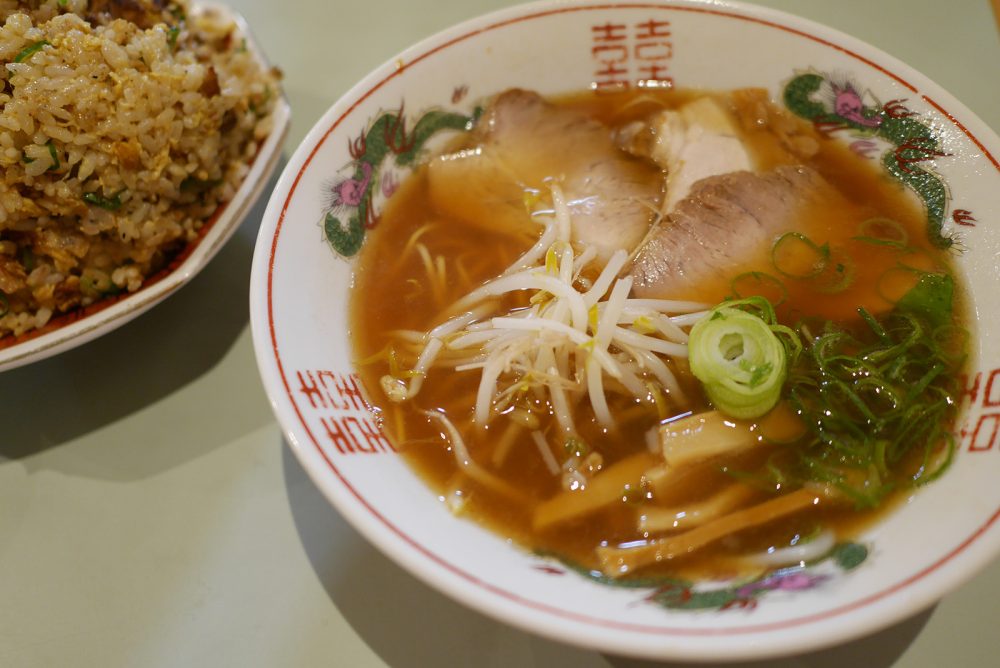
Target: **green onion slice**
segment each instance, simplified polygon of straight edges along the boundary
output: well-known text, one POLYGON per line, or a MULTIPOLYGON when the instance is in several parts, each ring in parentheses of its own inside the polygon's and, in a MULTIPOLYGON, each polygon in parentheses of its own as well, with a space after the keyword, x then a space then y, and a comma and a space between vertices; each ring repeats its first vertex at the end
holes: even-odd
POLYGON ((36 267, 36 257, 31 248, 26 246, 21 248, 19 256, 19 260, 26 272, 30 273, 36 267))
POLYGON ((771 257, 773 266, 779 274, 789 278, 803 279, 815 277, 822 273, 828 262, 831 253, 827 244, 819 246, 806 236, 798 232, 787 232, 778 238, 772 247, 771 257))
POLYGON ((969 347, 970 335, 967 329, 951 324, 946 324, 935 329, 932 337, 935 344, 939 347, 942 357, 947 361, 956 363, 966 358, 969 347))
POLYGON ((840 248, 828 249, 827 261, 820 272, 810 278, 810 282, 817 291, 828 294, 834 294, 844 291, 853 283, 855 276, 855 264, 849 255, 840 248))
POLYGON ((30 45, 16 55, 13 60, 14 63, 19 63, 23 62, 35 53, 39 51, 46 46, 52 45, 46 40, 41 40, 30 45))
POLYGON ((752 296, 758 296, 763 297, 769 301, 776 307, 788 300, 788 290, 780 279, 767 273, 755 271, 749 271, 736 276, 730 283, 730 290, 736 298, 740 299, 752 296))
POLYGON ((922 272, 941 272, 946 269, 925 249, 914 247, 906 247, 901 250, 897 257, 897 261, 900 266, 922 272))
POLYGON ((954 456, 955 440, 951 433, 962 383, 957 375, 967 354, 968 333, 951 321, 951 277, 898 268, 897 275, 915 283, 889 314, 878 317, 859 308, 862 327, 843 329, 830 322, 823 326, 820 334, 811 338, 799 361, 790 368, 786 391, 789 402, 811 434, 796 444, 784 473, 792 481, 829 483, 860 507, 874 507, 903 481, 890 473, 904 462, 919 465, 910 482, 923 485, 942 474, 954 456))
POLYGON ((52 161, 52 165, 49 167, 49 171, 58 170, 60 166, 60 162, 58 157, 58 153, 51 139, 46 145, 52 161))
POLYGON ((734 418, 745 419, 760 417, 772 409, 780 397, 786 374, 788 353, 785 346, 767 322, 757 315, 735 306, 738 302, 723 302, 692 328, 689 341, 689 359, 692 372, 702 383, 709 398, 718 409, 734 418))
POLYGON ((909 240, 909 235, 901 224, 894 220, 882 217, 876 217, 864 221, 859 227, 859 234, 852 238, 866 243, 904 248, 909 240))
POLYGON ((120 199, 120 193, 115 194, 112 198, 106 198, 95 192, 89 192, 82 195, 83 202, 88 203, 110 211, 116 211, 121 207, 122 203, 120 199))

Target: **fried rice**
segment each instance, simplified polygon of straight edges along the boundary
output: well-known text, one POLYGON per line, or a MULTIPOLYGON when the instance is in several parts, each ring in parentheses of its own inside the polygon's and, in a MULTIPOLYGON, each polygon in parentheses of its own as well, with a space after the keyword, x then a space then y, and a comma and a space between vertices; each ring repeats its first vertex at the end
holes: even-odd
POLYGON ((278 91, 278 73, 262 67, 233 23, 212 10, 192 11, 185 0, 51 0, 20 2, 0 0, 0 60, 3 64, 0 97, 0 161, 4 172, 0 187, 0 343, 46 325, 54 316, 138 289, 194 239, 219 206, 233 197, 260 144, 272 130, 271 113, 278 91))

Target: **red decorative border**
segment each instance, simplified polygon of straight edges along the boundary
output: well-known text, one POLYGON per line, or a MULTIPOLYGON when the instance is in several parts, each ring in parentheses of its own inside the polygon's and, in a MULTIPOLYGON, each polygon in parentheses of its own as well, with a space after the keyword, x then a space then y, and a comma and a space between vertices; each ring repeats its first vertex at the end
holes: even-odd
MULTIPOLYGON (((672 7, 649 3, 597 4, 588 6, 559 8, 497 22, 455 37, 401 65, 358 97, 332 124, 313 147, 293 181, 279 215, 269 254, 267 278, 268 325, 275 361, 289 400, 301 424, 318 452, 334 474, 362 506, 398 537, 436 564, 470 583, 513 602, 563 618, 607 628, 643 633, 685 636, 718 636, 766 632, 799 626, 838 616, 872 604, 905 588, 936 570, 959 554, 989 530, 1000 517, 1000 508, 980 527, 950 552, 922 570, 886 589, 849 604, 824 612, 779 622, 713 629, 674 628, 627 623, 584 615, 527 599, 491 584, 459 568, 417 542, 375 509, 349 482, 322 448, 314 434, 310 430, 295 400, 279 354, 273 313, 272 292, 275 259, 278 240, 290 202, 304 173, 324 142, 356 108, 386 84, 407 69, 454 45, 481 34, 516 24, 554 15, 584 11, 627 9, 650 9, 715 15, 754 23, 799 36, 841 52, 889 77, 916 94, 918 89, 902 77, 850 49, 798 29, 767 20, 718 9, 690 7, 672 7)), ((966 127, 925 94, 923 99, 944 115, 979 148, 1000 173, 1000 163, 966 127)))

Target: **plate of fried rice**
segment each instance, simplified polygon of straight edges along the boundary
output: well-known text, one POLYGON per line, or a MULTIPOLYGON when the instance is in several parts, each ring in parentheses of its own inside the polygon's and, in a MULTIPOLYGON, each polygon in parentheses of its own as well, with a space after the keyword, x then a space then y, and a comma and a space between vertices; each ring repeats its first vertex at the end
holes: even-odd
POLYGON ((238 227, 276 167, 291 115, 280 88, 280 72, 268 64, 241 17, 221 5, 193 5, 184 0, 0 0, 0 162, 4 171, 0 186, 0 370, 36 361, 84 343, 127 322, 176 291, 204 267, 238 227))

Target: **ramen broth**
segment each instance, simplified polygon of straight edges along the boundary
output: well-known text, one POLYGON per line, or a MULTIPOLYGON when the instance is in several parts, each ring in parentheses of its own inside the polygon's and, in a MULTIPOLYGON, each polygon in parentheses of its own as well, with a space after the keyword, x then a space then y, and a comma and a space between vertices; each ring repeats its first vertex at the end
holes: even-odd
MULTIPOLYGON (((616 501, 581 517, 537 528, 539 506, 568 491, 566 471, 577 471, 583 488, 622 461, 644 472, 662 463, 662 455, 647 446, 651 427, 712 409, 683 358, 667 360, 688 401, 663 404, 610 395, 607 401, 618 425, 612 430, 599 423, 583 401, 576 413, 577 434, 572 438, 561 437, 545 396, 527 391, 517 405, 521 417, 474 425, 471 417, 481 375, 448 368, 447 355, 427 373, 420 393, 408 401, 391 402, 380 388, 380 379, 413 367, 421 345, 397 334, 404 329, 424 333, 442 322, 450 305, 487 280, 501 274, 538 237, 492 232, 440 214, 429 201, 426 169, 420 167, 392 196, 360 254, 352 293, 351 330, 359 371, 370 400, 380 414, 383 430, 401 453, 455 513, 475 520, 530 549, 562 558, 588 569, 600 569, 594 548, 650 538, 637 525, 650 498, 660 507, 677 509, 707 499, 734 483, 734 472, 753 471, 766 465, 777 446, 755 448, 721 463, 713 460, 691 467, 664 489, 641 482, 622 487, 616 501), (489 480, 476 479, 458 465, 445 428, 425 414, 428 409, 444 413, 462 435, 471 460, 489 473, 489 480), (544 456, 533 432, 544 432, 551 459, 544 456), (552 460, 561 467, 555 476, 551 468, 552 460)), ((948 271, 948 257, 927 242, 923 214, 912 195, 879 172, 877 161, 861 159, 838 142, 823 140, 805 125, 798 129, 819 148, 806 163, 821 174, 851 204, 848 210, 816 204, 802 216, 796 229, 817 242, 842 250, 854 276, 849 288, 838 293, 819 292, 802 282, 788 282, 777 311, 780 322, 791 324, 802 319, 831 320, 850 330, 863 326, 856 312, 860 304, 876 315, 885 312, 912 283, 905 272, 892 273, 900 261, 925 271, 948 271), (891 218, 909 235, 909 249, 902 260, 897 248, 854 240, 859 224, 873 218, 891 218)), ((692 577, 723 577, 748 572, 744 555, 803 542, 824 528, 834 530, 839 541, 856 534, 913 489, 902 483, 876 510, 859 511, 849 503, 820 504, 820 508, 734 533, 686 556, 670 559, 640 573, 661 572, 692 577)), ((581 109, 612 129, 648 115, 654 108, 675 106, 692 98, 693 92, 643 92, 608 95, 581 94, 558 99, 555 103, 581 109)), ((705 285, 690 285, 677 298, 716 304, 759 271, 774 274, 769 250, 705 285)), ((745 122, 743 139, 763 170, 791 160, 767 129, 745 122)), ((774 496, 774 491, 747 484, 743 505, 751 506, 774 496)), ((900 461, 894 473, 903 481, 921 462, 900 461)), ((511 309, 527 306, 527 294, 504 298, 511 309)), ((455 147, 470 140, 460 136, 455 147)))

